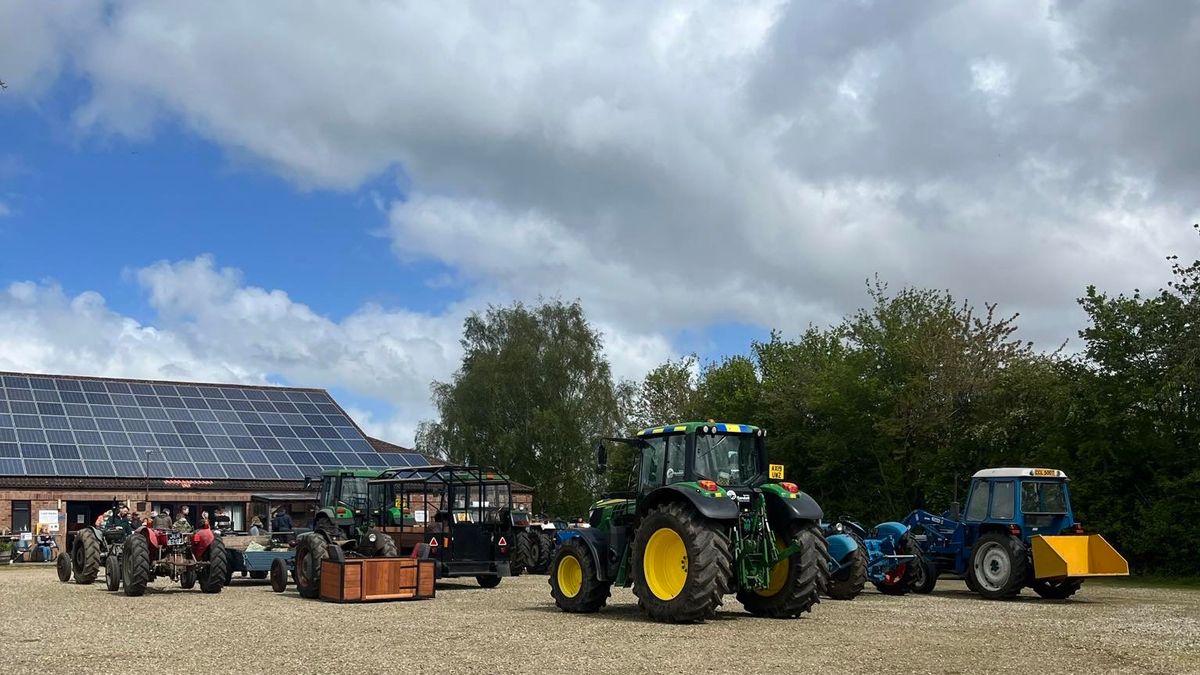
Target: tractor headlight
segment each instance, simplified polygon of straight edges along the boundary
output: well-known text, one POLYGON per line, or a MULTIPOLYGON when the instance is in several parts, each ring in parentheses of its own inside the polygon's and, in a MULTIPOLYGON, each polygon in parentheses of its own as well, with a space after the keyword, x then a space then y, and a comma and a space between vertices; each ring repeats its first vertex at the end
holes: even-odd
POLYGON ((843 524, 839 522, 834 525, 834 530, 839 533, 843 532, 844 530, 844 526, 843 524))
POLYGON ((372 533, 367 536, 369 542, 373 543, 375 542, 377 537, 375 533, 372 533))
POLYGON ((701 429, 701 433, 704 434, 708 434, 709 432, 709 427, 704 425, 701 429))

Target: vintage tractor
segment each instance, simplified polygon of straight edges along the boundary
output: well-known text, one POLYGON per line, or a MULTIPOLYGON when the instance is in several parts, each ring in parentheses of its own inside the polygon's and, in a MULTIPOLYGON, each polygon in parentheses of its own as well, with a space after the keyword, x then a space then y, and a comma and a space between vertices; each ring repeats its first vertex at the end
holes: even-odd
MULTIPOLYGON (((226 584, 228 559, 222 540, 209 529, 200 529, 192 532, 158 529, 143 525, 125 538, 120 555, 120 580, 126 596, 141 596, 156 577, 165 576, 178 581, 184 589, 191 589, 198 583, 204 593, 219 593, 226 584)), ((116 558, 110 555, 106 575, 114 576, 116 558)))
POLYGON ((1073 514, 1065 472, 1053 469, 1031 468, 998 468, 979 471, 972 478, 965 514, 960 517, 957 506, 941 516, 921 510, 913 511, 902 521, 917 533, 916 539, 931 564, 931 573, 921 583, 931 591, 940 572, 963 578, 971 590, 990 599, 1012 598, 1028 585, 1042 598, 1065 599, 1076 593, 1087 577, 1128 576, 1130 567, 1123 557, 1098 534, 1087 535, 1073 514))
POLYGON ((932 573, 930 566, 908 526, 895 522, 880 523, 870 532, 854 521, 842 516, 837 522, 823 526, 831 559, 828 595, 831 599, 848 600, 858 596, 868 579, 880 593, 891 595, 902 595, 910 591, 929 592, 922 584, 927 576, 932 573), (848 538, 853 546, 845 544, 848 538))
MULTIPOLYGON (((602 474, 607 468, 607 442, 621 444, 636 452, 632 490, 605 495, 590 508, 590 527, 577 529, 562 542, 552 564, 549 581, 555 604, 566 612, 594 613, 605 605, 612 585, 632 586, 642 611, 651 619, 667 622, 698 622, 713 617, 725 594, 734 593, 748 612, 762 617, 795 617, 811 610, 824 590, 829 571, 826 545, 818 526, 823 513, 817 503, 792 483, 769 481, 764 430, 749 425, 691 422, 645 429, 634 438, 608 438, 597 445, 597 467, 602 474)), ((771 465, 770 475, 782 480, 783 466, 771 465)))
POLYGON ((513 510, 511 517, 515 543, 510 560, 514 576, 524 573, 537 574, 547 574, 556 542, 557 525, 552 522, 545 522, 532 518, 525 510, 513 510))
MULTIPOLYGON (((60 555, 57 562, 57 573, 61 582, 68 582, 74 576, 76 583, 89 585, 95 581, 101 568, 106 569, 106 581, 111 587, 113 575, 109 574, 109 560, 119 561, 122 543, 128 535, 128 529, 121 527, 105 527, 85 526, 75 532, 69 555, 60 555)), ((119 581, 119 568, 115 578, 119 581)))

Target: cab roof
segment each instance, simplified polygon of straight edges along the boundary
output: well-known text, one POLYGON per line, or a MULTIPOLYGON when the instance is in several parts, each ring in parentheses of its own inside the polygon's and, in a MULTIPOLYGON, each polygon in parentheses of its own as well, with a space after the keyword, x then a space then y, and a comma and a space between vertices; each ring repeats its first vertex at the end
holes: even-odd
POLYGON ((690 433, 701 427, 716 427, 717 433, 754 433, 760 428, 752 425, 703 421, 692 421, 647 428, 637 433, 638 437, 664 434, 683 433, 690 433))
POLYGON ((340 469, 334 469, 326 470, 321 472, 321 477, 328 477, 345 476, 358 477, 375 478, 379 476, 382 471, 377 469, 352 469, 342 468, 340 469))
POLYGON ((980 470, 973 475, 973 478, 1020 478, 1024 477, 1047 478, 1056 478, 1067 479, 1067 475, 1063 471, 1055 469, 1035 468, 1016 468, 1008 467, 1006 468, 995 468, 980 470))

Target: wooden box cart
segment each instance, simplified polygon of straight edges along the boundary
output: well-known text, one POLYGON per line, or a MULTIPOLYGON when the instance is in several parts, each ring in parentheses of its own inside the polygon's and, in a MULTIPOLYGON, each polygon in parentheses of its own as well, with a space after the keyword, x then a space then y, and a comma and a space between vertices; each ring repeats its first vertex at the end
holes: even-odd
POLYGON ((343 562, 323 561, 320 582, 320 597, 324 600, 336 602, 365 602, 389 600, 421 599, 434 597, 435 565, 433 561, 417 560, 409 558, 350 558, 343 562))

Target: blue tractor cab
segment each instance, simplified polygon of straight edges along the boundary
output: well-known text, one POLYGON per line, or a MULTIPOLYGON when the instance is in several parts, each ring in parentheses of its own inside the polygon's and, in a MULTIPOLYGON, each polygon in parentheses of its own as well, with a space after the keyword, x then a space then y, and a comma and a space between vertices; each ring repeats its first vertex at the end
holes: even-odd
POLYGON ((1087 577, 1129 575, 1128 564, 1100 535, 1086 535, 1072 510, 1066 473, 1056 469, 1032 468, 995 468, 978 471, 972 478, 964 514, 956 507, 940 516, 921 510, 913 511, 902 521, 917 533, 916 539, 935 570, 925 581, 930 591, 939 573, 962 577, 971 590, 992 599, 1015 597, 1026 585, 1043 597, 1060 599, 1072 596, 1087 577))

